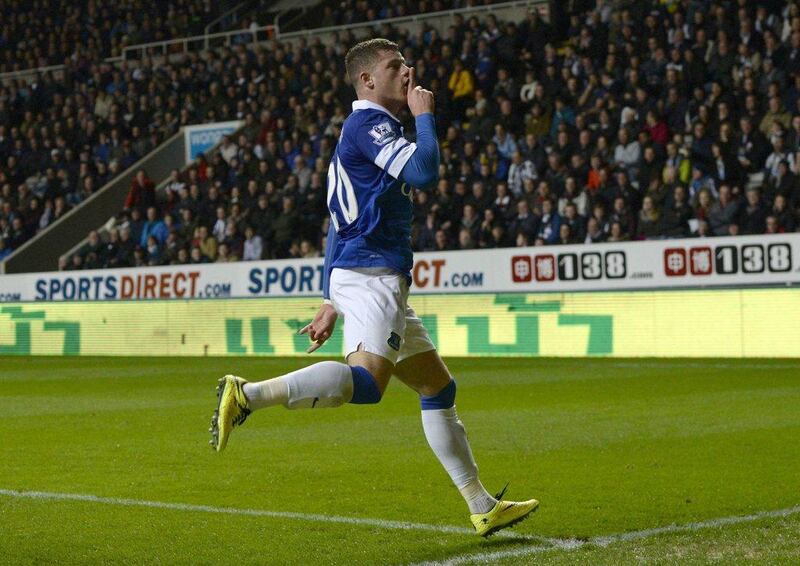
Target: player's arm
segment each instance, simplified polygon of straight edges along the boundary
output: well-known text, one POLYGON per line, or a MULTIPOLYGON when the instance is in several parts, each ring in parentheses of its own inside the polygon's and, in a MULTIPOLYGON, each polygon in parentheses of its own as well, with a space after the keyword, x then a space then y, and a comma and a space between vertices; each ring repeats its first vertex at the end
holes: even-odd
POLYGON ((417 134, 416 149, 402 169, 398 178, 409 185, 418 188, 426 188, 435 184, 438 180, 440 156, 433 113, 425 113, 415 117, 417 134))
POLYGON ((414 151, 402 168, 398 179, 418 188, 424 188, 435 184, 438 178, 440 156, 433 112, 434 108, 434 97, 432 92, 417 85, 415 78, 415 69, 411 68, 409 75, 409 81, 407 98, 409 109, 415 117, 417 137, 414 151))
POLYGON ((331 265, 338 238, 333 222, 330 223, 327 237, 322 278, 323 297, 324 301, 311 323, 300 330, 300 334, 308 334, 312 342, 306 353, 311 353, 320 347, 333 334, 338 315, 331 303, 329 289, 331 265))

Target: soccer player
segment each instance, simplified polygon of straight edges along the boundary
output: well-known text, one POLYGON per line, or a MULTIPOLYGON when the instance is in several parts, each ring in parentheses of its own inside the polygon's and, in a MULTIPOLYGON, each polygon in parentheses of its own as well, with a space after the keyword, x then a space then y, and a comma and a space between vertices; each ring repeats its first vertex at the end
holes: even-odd
POLYGON ((465 499, 477 534, 486 536, 522 520, 538 507, 536 499, 512 503, 490 495, 481 483, 464 427, 455 410, 456 385, 419 318, 407 302, 412 264, 410 237, 412 214, 411 187, 423 189, 434 185, 438 179, 439 153, 433 114, 434 95, 416 84, 414 69, 407 66, 396 44, 385 39, 373 39, 356 44, 346 55, 346 71, 358 95, 329 165, 327 201, 331 219, 325 256, 323 284, 324 301, 313 321, 301 330, 313 340, 308 352, 316 350, 331 336, 339 314, 344 315, 345 362, 323 361, 279 377, 255 383, 228 374, 217 387, 218 404, 212 420, 212 447, 222 452, 234 427, 242 424, 252 411, 279 404, 290 409, 336 407, 345 403, 366 404, 379 403, 392 374, 420 395, 423 428, 427 441, 465 499), (397 115, 406 105, 415 117, 417 136, 415 144, 405 139, 397 115))

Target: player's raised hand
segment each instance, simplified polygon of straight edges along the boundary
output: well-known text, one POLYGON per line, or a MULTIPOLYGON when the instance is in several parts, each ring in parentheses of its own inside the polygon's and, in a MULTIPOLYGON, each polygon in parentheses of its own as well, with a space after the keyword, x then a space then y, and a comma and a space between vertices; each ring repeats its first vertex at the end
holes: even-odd
POLYGON ((410 111, 415 117, 425 113, 433 113, 434 109, 434 97, 432 92, 424 89, 416 83, 415 68, 411 67, 409 73, 409 79, 407 93, 407 100, 410 111))
POLYGON ((312 343, 307 350, 307 353, 311 353, 323 345, 324 343, 333 333, 338 315, 335 309, 330 304, 323 304, 318 311, 311 323, 302 328, 298 334, 308 334, 309 338, 311 339, 312 343))

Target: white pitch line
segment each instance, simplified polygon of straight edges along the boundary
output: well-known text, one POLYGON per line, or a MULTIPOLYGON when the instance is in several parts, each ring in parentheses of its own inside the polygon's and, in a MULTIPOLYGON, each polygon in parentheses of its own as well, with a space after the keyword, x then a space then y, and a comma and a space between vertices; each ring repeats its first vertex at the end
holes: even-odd
POLYGON ((627 361, 613 361, 607 365, 614 367, 637 369, 749 369, 800 369, 800 364, 794 363, 777 363, 773 364, 752 362, 743 359, 741 363, 738 363, 734 360, 730 362, 704 362, 700 361, 696 362, 674 362, 667 358, 662 361, 653 362, 627 361))
POLYGON ((556 550, 571 551, 586 547, 605 547, 615 543, 644 539, 663 534, 669 534, 689 532, 730 525, 753 522, 764 519, 783 517, 800 514, 800 505, 794 507, 778 510, 761 512, 743 516, 731 516, 678 525, 674 525, 597 537, 587 540, 552 539, 551 546, 528 546, 500 551, 460 555, 443 561, 434 561, 417 564, 412 566, 452 566, 470 563, 487 563, 506 558, 518 558, 556 550))
MULTIPOLYGON (((314 522, 349 524, 395 530, 413 530, 476 536, 473 529, 444 525, 438 525, 379 519, 265 510, 236 508, 180 503, 163 502, 122 498, 104 497, 86 494, 61 493, 34 491, 23 491, 0 489, 0 495, 14 498, 89 502, 120 506, 153 508, 183 511, 215 513, 247 516, 268 517, 314 522)), ((509 532, 500 534, 514 539, 552 543, 546 538, 509 532)))

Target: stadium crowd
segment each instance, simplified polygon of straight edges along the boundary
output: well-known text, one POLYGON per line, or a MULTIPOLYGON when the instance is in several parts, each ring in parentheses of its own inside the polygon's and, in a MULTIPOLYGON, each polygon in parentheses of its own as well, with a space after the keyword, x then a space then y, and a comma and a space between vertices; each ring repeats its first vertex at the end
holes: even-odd
MULTIPOLYGON (((533 11, 521 22, 503 22, 492 16, 455 17, 444 36, 430 28, 415 34, 383 24, 374 34, 397 40, 408 62, 415 64, 420 83, 434 91, 441 148, 440 181, 432 191, 415 191, 415 250, 440 250, 796 231, 800 200, 800 7, 797 2, 625 1, 596 0, 575 5, 563 37, 533 11)), ((356 38, 344 31, 329 43, 300 40, 296 44, 240 45, 169 64, 146 61, 136 68, 94 64, 71 73, 63 85, 43 77, 39 87, 0 89, 0 241, 0 256, 63 213, 181 125, 206 121, 245 119, 245 127, 207 158, 183 172, 176 170, 161 193, 141 170, 107 238, 93 231, 83 249, 61 264, 62 269, 316 256, 323 248, 327 225, 325 186, 328 162, 354 95, 344 79, 343 55, 356 38)), ((345 2, 356 11, 372 5, 366 2, 345 2)))
POLYGON ((0 4, 0 73, 67 64, 87 66, 107 58, 121 55, 125 46, 203 34, 206 25, 222 13, 230 3, 205 0, 161 0, 157 2, 147 2, 143 0, 98 0, 87 2, 74 2, 66 0, 10 0, 0 4))

